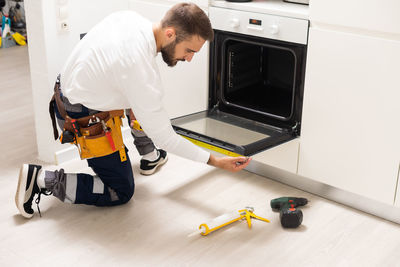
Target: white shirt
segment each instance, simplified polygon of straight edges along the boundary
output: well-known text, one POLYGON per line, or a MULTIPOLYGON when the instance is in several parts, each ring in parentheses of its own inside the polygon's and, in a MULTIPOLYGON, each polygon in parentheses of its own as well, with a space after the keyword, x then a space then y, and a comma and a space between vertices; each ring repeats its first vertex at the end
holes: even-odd
POLYGON ((157 54, 156 43, 151 22, 132 11, 121 11, 110 15, 90 30, 74 49, 61 72, 61 85, 62 91, 72 104, 80 103, 91 109, 103 111, 132 108, 134 114, 147 136, 151 138, 155 145, 177 155, 193 160, 206 163, 210 157, 209 153, 176 134, 171 125, 170 120, 162 104, 163 90, 158 69, 155 58, 157 54))

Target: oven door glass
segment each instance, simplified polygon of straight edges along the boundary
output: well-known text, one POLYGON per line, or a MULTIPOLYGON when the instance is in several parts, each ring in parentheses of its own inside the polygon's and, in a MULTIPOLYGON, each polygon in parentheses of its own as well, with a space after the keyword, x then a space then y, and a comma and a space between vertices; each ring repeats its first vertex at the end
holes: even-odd
POLYGON ((277 145, 295 138, 295 136, 278 128, 274 128, 268 125, 220 111, 215 109, 209 111, 205 111, 174 119, 172 121, 172 125, 177 133, 185 137, 196 144, 218 152, 224 154, 233 156, 237 155, 250 156, 277 145))

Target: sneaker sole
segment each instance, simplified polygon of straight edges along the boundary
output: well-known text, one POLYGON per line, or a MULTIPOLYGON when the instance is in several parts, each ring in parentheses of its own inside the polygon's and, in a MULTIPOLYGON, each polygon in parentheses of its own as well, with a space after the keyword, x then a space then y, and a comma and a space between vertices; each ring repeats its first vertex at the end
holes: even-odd
POLYGON ((140 170, 140 173, 143 175, 150 175, 154 173, 157 169, 159 167, 166 163, 168 159, 168 154, 164 160, 163 160, 157 165, 156 166, 154 169, 148 170, 140 170))
POLYGON ((17 191, 15 197, 15 202, 18 209, 23 217, 28 218, 32 218, 33 214, 26 213, 23 205, 24 205, 25 194, 27 178, 26 180, 29 168, 29 165, 25 164, 21 167, 19 174, 19 178, 17 187, 17 191))

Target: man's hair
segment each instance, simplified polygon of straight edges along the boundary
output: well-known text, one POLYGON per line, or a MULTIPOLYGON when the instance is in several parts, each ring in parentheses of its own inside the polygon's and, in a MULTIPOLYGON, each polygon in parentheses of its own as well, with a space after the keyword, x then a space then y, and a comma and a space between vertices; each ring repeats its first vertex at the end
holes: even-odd
POLYGON ((198 35, 205 40, 212 41, 214 37, 213 29, 212 29, 210 21, 208 17, 203 10, 196 5, 192 3, 180 3, 175 5, 166 13, 164 17, 161 21, 161 26, 163 29, 167 27, 173 27, 176 32, 176 43, 183 41, 188 39, 194 35, 198 35))

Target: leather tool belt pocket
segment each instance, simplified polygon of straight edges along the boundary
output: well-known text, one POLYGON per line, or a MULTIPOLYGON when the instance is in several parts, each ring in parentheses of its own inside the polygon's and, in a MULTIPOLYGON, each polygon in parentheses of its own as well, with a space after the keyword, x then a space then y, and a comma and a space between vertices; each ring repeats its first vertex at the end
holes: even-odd
POLYGON ((122 123, 121 117, 125 116, 123 110, 113 110, 115 111, 102 112, 89 116, 80 118, 75 120, 65 120, 64 129, 75 134, 75 143, 78 148, 82 159, 105 156, 113 153, 118 150, 120 153, 121 160, 122 162, 126 160, 125 146, 124 146, 121 129, 122 123), (79 130, 79 133, 75 132, 79 130))
POLYGON ((90 158, 106 156, 118 151, 119 151, 121 162, 125 161, 127 159, 121 131, 122 121, 124 114, 124 110, 115 110, 97 113, 92 115, 74 119, 67 115, 65 108, 60 96, 59 83, 59 76, 54 89, 55 92, 49 106, 49 110, 53 125, 54 136, 57 141, 58 137, 58 132, 55 119, 54 106, 55 103, 60 114, 65 120, 63 132, 60 138, 61 143, 74 143, 78 148, 81 159, 86 159, 90 158))

